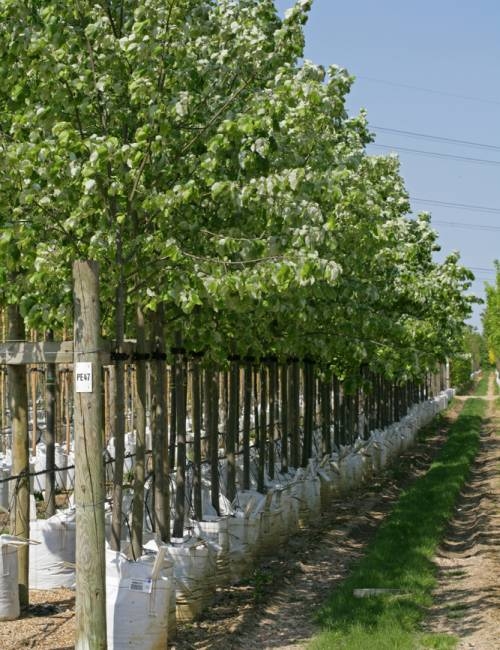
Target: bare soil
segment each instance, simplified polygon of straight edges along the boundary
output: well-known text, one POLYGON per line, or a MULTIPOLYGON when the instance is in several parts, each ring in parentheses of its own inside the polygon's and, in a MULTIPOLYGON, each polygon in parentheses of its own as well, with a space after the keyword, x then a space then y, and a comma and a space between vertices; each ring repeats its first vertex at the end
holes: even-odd
POLYGON ((448 530, 435 561, 438 572, 438 586, 434 594, 434 606, 427 621, 426 627, 431 630, 453 634, 459 638, 457 650, 473 648, 480 650, 498 650, 500 646, 500 421, 500 414, 494 403, 494 378, 491 374, 488 395, 488 416, 481 435, 481 448, 473 467, 469 480, 463 489, 448 530))
MULTIPOLYGON (((194 623, 178 625, 176 638, 170 645, 171 650, 248 650, 265 649, 298 650, 315 634, 314 614, 329 593, 347 576, 352 565, 361 558, 368 543, 404 488, 426 471, 445 439, 446 429, 462 407, 458 399, 436 433, 404 455, 395 466, 357 492, 332 501, 330 509, 307 529, 293 536, 279 553, 263 560, 250 579, 245 582, 218 591, 213 605, 194 623)), ((498 500, 500 483, 496 478, 500 464, 500 443, 491 435, 493 420, 483 433, 483 448, 477 469, 477 482, 471 477, 470 492, 464 491, 464 503, 459 507, 471 515, 452 535, 453 525, 437 560, 442 560, 440 588, 436 593, 436 606, 428 623, 429 628, 453 631, 451 624, 460 624, 459 636, 477 645, 461 645, 460 648, 498 649, 500 643, 494 643, 494 630, 499 630, 500 591, 495 584, 495 544, 500 534, 500 515, 489 494, 495 488, 498 500), (492 630, 488 645, 472 636, 487 628, 492 630), (446 595, 444 587, 446 574, 454 592, 446 595), (446 566, 452 556, 465 564, 446 566), (478 571, 469 575, 471 560, 478 571), (461 620, 448 616, 460 610, 461 620), (464 622, 461 603, 468 621, 464 622)), ((67 590, 30 592, 30 606, 18 620, 0 623, 0 649, 17 650, 24 648, 67 650, 74 647, 74 592, 67 590)))

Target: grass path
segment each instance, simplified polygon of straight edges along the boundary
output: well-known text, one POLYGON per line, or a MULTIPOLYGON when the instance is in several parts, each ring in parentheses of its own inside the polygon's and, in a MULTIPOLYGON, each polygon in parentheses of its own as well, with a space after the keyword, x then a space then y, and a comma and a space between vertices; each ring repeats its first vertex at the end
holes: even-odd
MULTIPOLYGON (((447 441, 425 475, 403 493, 388 518, 384 521, 366 554, 346 580, 322 608, 318 618, 325 631, 309 643, 310 650, 332 649, 365 650, 436 648, 443 649, 455 647, 455 640, 447 634, 420 631, 425 612, 432 606, 432 593, 436 583, 436 568, 432 560, 445 531, 461 489, 470 473, 470 468, 480 447, 480 437, 487 405, 485 400, 469 399, 457 419, 451 426, 447 441), (353 590, 374 589, 392 590, 385 594, 363 598, 356 597, 353 590)), ((485 392, 483 380, 477 389, 480 394, 485 392)))
POLYGON ((434 603, 427 621, 427 628, 454 635, 457 639, 457 650, 472 648, 483 650, 497 650, 500 627, 500 586, 497 581, 500 562, 500 403, 492 374, 488 394, 490 400, 488 406, 488 417, 481 435, 481 448, 473 467, 470 477, 462 492, 453 518, 435 560, 438 571, 438 585, 433 594, 434 603))

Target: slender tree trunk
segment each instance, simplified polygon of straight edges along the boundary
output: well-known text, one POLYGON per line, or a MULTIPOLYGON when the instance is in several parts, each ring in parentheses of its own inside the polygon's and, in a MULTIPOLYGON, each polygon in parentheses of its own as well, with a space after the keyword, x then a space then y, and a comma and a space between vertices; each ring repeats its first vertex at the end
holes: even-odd
POLYGON ((163 542, 167 542, 170 537, 170 514, 169 461, 167 451, 166 415, 165 398, 165 361, 163 323, 163 309, 159 306, 153 317, 154 329, 154 360, 151 365, 152 397, 152 436, 153 458, 154 488, 154 527, 163 542))
POLYGON ((193 496, 195 517, 198 521, 202 519, 202 500, 201 477, 201 423, 202 419, 201 406, 201 392, 199 359, 195 358, 192 363, 192 401, 193 441, 194 466, 193 477, 193 496))
POLYGON ((70 450, 71 434, 71 418, 70 414, 71 408, 71 395, 70 386, 72 374, 68 368, 64 374, 64 384, 65 396, 66 396, 64 408, 65 418, 65 441, 66 451, 68 454, 70 450))
POLYGON ((136 411, 136 450, 134 470, 132 516, 132 548, 133 554, 136 559, 142 555, 144 509, 145 456, 146 438, 146 408, 147 392, 146 385, 147 379, 144 314, 138 305, 136 312, 137 346, 136 373, 136 397, 135 401, 136 411))
POLYGON ((254 410, 254 427, 255 445, 258 450, 260 443, 260 423, 259 400, 259 366, 256 364, 254 364, 253 369, 253 398, 254 410))
POLYGON ((312 457, 312 441, 313 431, 314 409, 314 364, 307 360, 304 364, 304 439, 302 453, 302 466, 306 467, 309 459, 312 457))
POLYGON ((334 375, 333 380, 333 414, 334 436, 334 443, 337 448, 340 446, 340 389, 338 376, 334 375))
POLYGON ((176 408, 177 432, 177 453, 176 486, 175 519, 173 529, 173 536, 179 538, 183 536, 185 513, 186 489, 185 481, 186 479, 186 383, 185 360, 183 357, 183 350, 176 352, 176 374, 175 378, 176 394, 175 405, 171 405, 176 408))
MULTIPOLYGON (((47 472, 45 480, 45 491, 46 515, 49 517, 55 514, 55 453, 56 431, 56 364, 49 363, 46 367, 46 380, 45 385, 46 393, 45 397, 46 407, 46 427, 45 434, 46 456, 46 466, 47 472)), ((46 341, 54 341, 53 331, 49 330, 46 334, 46 341)))
POLYGON ((38 370, 35 364, 29 365, 30 389, 31 413, 32 416, 31 421, 31 452, 32 456, 36 456, 37 438, 38 434, 37 419, 37 405, 36 403, 37 387, 38 380, 37 375, 38 370))
MULTIPOLYGON (((26 366, 22 365, 17 366, 7 365, 9 403, 12 425, 12 475, 18 477, 14 483, 14 505, 11 511, 10 529, 12 534, 29 539, 29 514, 30 510, 29 501, 30 488, 29 481, 29 441, 28 418, 28 395, 26 371, 26 366)), ((29 605, 29 554, 27 545, 18 548, 18 566, 19 596, 21 608, 29 605)), ((8 314, 8 340, 15 341, 25 341, 24 323, 17 305, 9 305, 7 310, 8 314)))
POLYGON ((291 442, 291 461, 292 467, 297 468, 300 466, 300 433, 299 429, 300 425, 299 419, 300 409, 300 365, 298 359, 292 360, 290 383, 290 398, 289 402, 291 415, 290 420, 291 442))
POLYGON ((246 360, 244 368, 244 398, 243 421, 243 489, 247 490, 250 489, 250 426, 252 402, 252 365, 250 360, 246 360))
POLYGON ((267 432, 267 409, 268 391, 267 368, 263 362, 260 367, 260 402, 259 425, 259 443, 258 447, 259 451, 258 464, 258 483, 257 487, 258 491, 263 493, 265 490, 265 476, 266 454, 267 432))
POLYGON ((125 388, 124 363, 121 357, 123 350, 125 309, 123 287, 117 291, 117 306, 116 329, 117 336, 116 345, 117 358, 115 364, 115 411, 114 415, 115 425, 114 447, 115 457, 113 483, 111 539, 110 544, 113 550, 119 551, 121 543, 122 513, 123 479, 125 424, 125 388))
POLYGON ((271 358, 269 365, 269 463, 268 461, 269 475, 270 479, 274 480, 275 476, 275 466, 276 460, 275 456, 276 434, 276 417, 277 395, 277 373, 276 360, 271 358))
POLYGON ((170 411, 168 449, 169 468, 170 472, 173 472, 175 467, 176 459, 177 421, 177 412, 175 407, 176 401, 176 379, 177 371, 176 367, 177 359, 175 355, 170 368, 170 411))
POLYGON ((331 406, 330 399, 331 391, 330 393, 331 383, 329 379, 323 378, 320 382, 321 410, 322 418, 321 416, 322 436, 322 454, 325 455, 330 456, 332 451, 330 427, 331 421, 331 406))
POLYGON ((219 401, 218 390, 218 379, 217 374, 211 366, 205 373, 207 385, 207 421, 208 425, 207 432, 209 445, 210 467, 211 493, 211 503, 217 514, 220 514, 219 493, 219 456, 218 452, 219 446, 218 423, 219 419, 218 406, 219 401))
POLYGON ((237 360, 233 360, 230 367, 228 387, 228 424, 226 432, 227 473, 227 497, 231 503, 235 499, 236 493, 236 450, 238 423, 239 403, 239 364, 237 360))
POLYGON ((288 366, 286 362, 281 365, 280 374, 281 413, 280 417, 281 421, 281 472, 284 474, 288 472, 289 466, 288 439, 289 431, 289 418, 288 414, 289 410, 288 405, 288 366))

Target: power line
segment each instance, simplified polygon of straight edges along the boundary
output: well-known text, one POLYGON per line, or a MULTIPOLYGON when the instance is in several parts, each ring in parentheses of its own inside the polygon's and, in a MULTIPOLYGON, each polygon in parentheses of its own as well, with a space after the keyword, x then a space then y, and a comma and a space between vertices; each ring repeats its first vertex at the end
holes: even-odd
POLYGON ((483 212, 491 214, 500 214, 500 208, 496 208, 487 206, 482 206, 474 204, 455 203, 430 199, 424 199, 417 197, 412 197, 411 195, 410 200, 417 203, 421 203, 435 206, 476 212, 483 212))
POLYGON ((447 154, 401 147, 397 146, 391 146, 380 144, 372 144, 368 146, 391 151, 401 151, 399 152, 414 154, 443 159, 449 159, 461 162, 469 162, 496 166, 500 166, 500 161, 491 160, 447 154))
POLYGON ((492 269, 481 267, 473 267, 471 266, 467 268, 469 268, 476 271, 490 273, 496 273, 496 269, 492 269))
POLYGON ((500 226, 490 226, 482 224, 477 224, 465 223, 436 220, 432 219, 431 225, 435 224, 440 225, 467 229, 489 231, 500 231, 500 226))
POLYGON ((500 105, 500 101, 474 96, 463 95, 455 93, 434 89, 402 83, 386 80, 379 79, 362 75, 355 75, 356 79, 361 79, 375 83, 378 83, 391 86, 404 88, 434 94, 471 101, 488 104, 496 105, 500 105))
POLYGON ((373 125, 369 125, 374 129, 386 133, 427 140, 435 142, 441 142, 449 144, 478 148, 495 151, 500 151, 500 146, 482 143, 439 136, 410 131, 401 130, 392 128, 373 125))

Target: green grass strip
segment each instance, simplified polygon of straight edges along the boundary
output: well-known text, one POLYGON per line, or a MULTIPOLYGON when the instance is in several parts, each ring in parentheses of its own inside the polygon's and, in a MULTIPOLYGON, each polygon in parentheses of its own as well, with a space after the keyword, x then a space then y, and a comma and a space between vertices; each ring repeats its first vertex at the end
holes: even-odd
POLYGON ((488 391, 488 385, 490 373, 483 371, 481 378, 477 384, 474 390, 474 395, 479 396, 486 396, 488 391))
POLYGON ((363 650, 434 648, 438 649, 453 648, 456 640, 449 636, 421 633, 420 625, 426 610, 432 603, 432 591, 435 586, 435 568, 432 561, 462 486, 468 475, 479 446, 480 432, 486 407, 486 401, 470 399, 466 402, 460 416, 450 428, 447 440, 426 474, 403 493, 388 518, 381 526, 366 555, 354 569, 349 577, 320 610, 317 619, 325 631, 315 638, 308 647, 312 650, 332 649, 363 650), (398 590, 391 594, 358 598, 353 595, 353 589, 370 588, 398 590))

